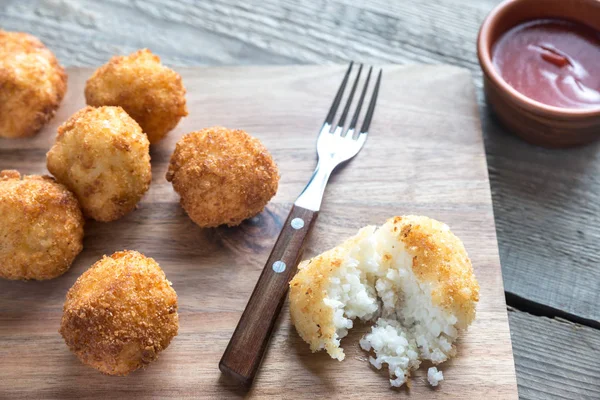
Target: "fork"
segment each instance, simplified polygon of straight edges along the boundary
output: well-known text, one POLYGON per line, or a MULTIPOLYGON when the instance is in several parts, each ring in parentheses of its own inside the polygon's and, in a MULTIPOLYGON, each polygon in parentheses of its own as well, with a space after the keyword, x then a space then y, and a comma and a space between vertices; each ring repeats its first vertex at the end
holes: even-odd
POLYGON ((363 65, 360 66, 344 108, 335 129, 331 131, 337 110, 342 100, 353 66, 351 61, 320 131, 317 141, 318 162, 315 170, 306 187, 295 201, 279 236, 219 364, 222 373, 231 376, 245 386, 250 387, 258 370, 279 313, 284 302, 290 281, 295 274, 306 239, 314 224, 319 211, 326 185, 331 174, 338 165, 354 157, 361 149, 365 143, 375 107, 383 70, 379 72, 361 128, 357 132, 356 128, 371 76, 372 66, 370 68, 349 127, 344 131, 346 121, 362 71, 363 65))

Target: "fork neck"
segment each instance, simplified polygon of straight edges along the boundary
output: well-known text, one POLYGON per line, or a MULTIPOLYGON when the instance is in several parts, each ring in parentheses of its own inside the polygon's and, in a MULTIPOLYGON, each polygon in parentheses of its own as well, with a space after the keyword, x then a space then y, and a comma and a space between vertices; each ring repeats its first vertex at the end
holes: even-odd
POLYGON ((314 211, 319 211, 326 185, 334 167, 335 163, 330 160, 320 158, 314 171, 307 185, 294 203, 297 206, 314 211))

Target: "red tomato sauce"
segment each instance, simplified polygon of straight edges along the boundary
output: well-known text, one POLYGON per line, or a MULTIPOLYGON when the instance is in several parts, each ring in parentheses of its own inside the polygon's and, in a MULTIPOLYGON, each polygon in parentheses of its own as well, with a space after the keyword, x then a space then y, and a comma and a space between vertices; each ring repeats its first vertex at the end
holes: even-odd
POLYGON ((518 25, 502 35, 492 48, 492 62, 504 80, 523 95, 548 105, 565 108, 587 108, 600 106, 600 33, 592 28, 582 24, 566 20, 556 19, 545 19, 531 21, 518 25))

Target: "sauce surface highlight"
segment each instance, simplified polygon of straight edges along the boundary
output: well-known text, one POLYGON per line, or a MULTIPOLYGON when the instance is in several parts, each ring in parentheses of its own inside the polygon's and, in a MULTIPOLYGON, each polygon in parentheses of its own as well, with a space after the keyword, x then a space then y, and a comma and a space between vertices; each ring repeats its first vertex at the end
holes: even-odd
POLYGON ((600 107, 600 32, 582 24, 560 19, 541 19, 520 24, 503 34, 492 48, 492 62, 504 80, 523 95, 548 105, 565 108, 583 108, 600 107))

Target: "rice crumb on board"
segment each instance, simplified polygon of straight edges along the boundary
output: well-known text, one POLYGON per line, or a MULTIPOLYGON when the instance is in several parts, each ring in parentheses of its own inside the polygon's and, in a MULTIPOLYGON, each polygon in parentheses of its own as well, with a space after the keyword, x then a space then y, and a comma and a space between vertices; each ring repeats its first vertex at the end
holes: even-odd
POLYGON ((439 382, 443 381, 444 379, 442 371, 438 371, 436 367, 429 367, 427 375, 427 379, 430 385, 435 387, 438 386, 439 382))

